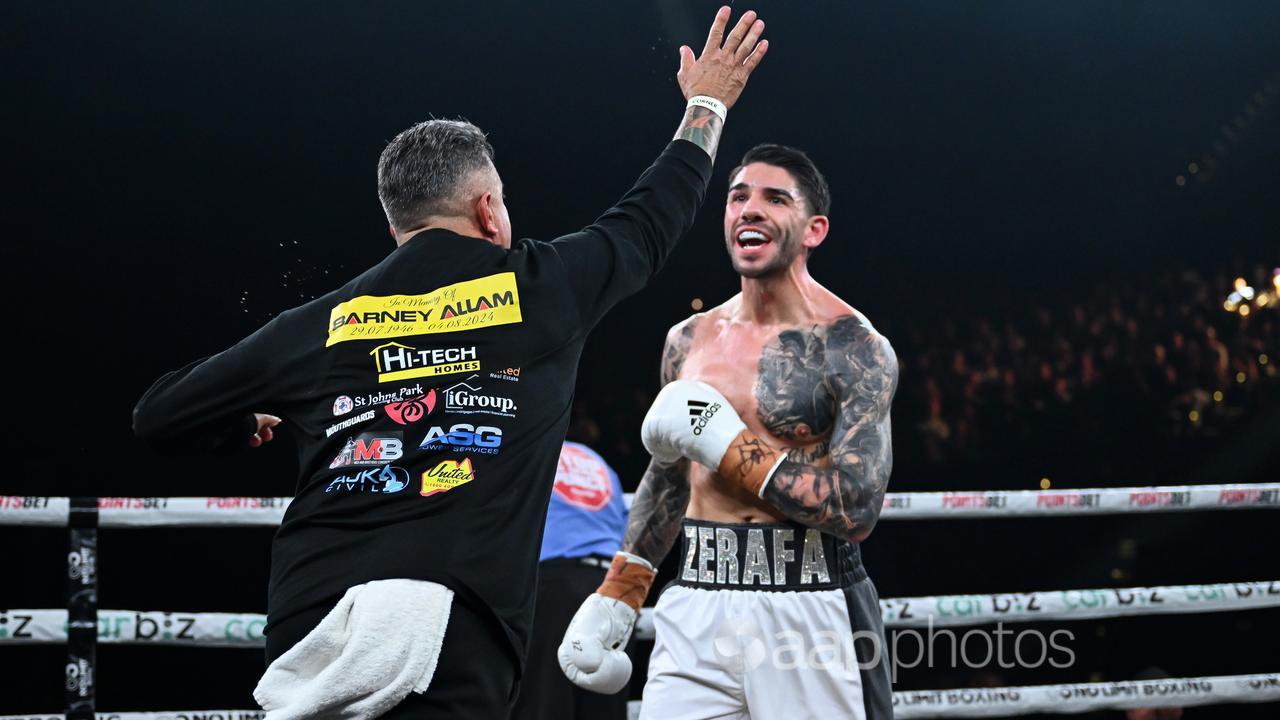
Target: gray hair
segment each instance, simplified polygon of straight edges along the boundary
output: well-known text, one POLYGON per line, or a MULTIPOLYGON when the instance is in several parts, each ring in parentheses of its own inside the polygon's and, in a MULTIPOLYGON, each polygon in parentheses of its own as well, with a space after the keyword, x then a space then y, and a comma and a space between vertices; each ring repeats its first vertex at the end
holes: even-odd
POLYGON ((459 215, 465 212, 467 181, 474 172, 488 170, 492 165, 494 151, 481 129, 464 120, 437 120, 433 119, 415 125, 398 134, 382 152, 378 165, 378 194, 389 223, 397 230, 408 230, 433 217, 459 215))

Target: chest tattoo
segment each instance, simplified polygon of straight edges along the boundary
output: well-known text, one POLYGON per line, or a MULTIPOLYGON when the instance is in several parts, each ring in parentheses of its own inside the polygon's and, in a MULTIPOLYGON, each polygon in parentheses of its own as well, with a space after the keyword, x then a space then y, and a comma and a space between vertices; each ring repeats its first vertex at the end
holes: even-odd
POLYGON ((836 402, 826 377, 826 338, 822 327, 784 331, 761 350, 755 392, 760 422, 774 435, 792 442, 804 443, 829 436, 834 423, 836 402))

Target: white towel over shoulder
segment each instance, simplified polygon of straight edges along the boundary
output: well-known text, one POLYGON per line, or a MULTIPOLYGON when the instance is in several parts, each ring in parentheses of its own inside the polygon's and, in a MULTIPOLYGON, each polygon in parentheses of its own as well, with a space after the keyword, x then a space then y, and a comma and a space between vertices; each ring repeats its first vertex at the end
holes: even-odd
POLYGON ((397 705, 411 692, 426 692, 438 663, 454 592, 439 584, 419 580, 396 579, 370 582, 350 588, 330 613, 299 643, 275 660, 267 669, 254 692, 254 698, 267 713, 265 720, 327 719, 358 720, 378 717, 397 705))

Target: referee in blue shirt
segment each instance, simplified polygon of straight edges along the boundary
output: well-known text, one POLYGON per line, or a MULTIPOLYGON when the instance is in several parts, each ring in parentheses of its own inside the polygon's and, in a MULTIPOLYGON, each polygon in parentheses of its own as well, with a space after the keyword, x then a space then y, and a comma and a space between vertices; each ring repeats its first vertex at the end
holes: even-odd
POLYGON ((520 694, 511 719, 516 720, 624 720, 629 693, 624 690, 610 696, 579 689, 563 675, 556 658, 557 649, 573 615, 586 597, 593 593, 601 583, 615 553, 620 550, 628 516, 623 491, 616 473, 597 453, 581 443, 565 442, 561 451, 541 549, 535 613, 520 694))

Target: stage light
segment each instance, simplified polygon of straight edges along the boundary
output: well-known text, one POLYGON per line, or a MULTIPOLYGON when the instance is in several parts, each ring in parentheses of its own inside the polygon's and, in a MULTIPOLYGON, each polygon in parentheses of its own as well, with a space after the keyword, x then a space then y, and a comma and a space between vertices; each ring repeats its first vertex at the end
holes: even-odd
POLYGON ((1236 375, 1236 383, 1242 384, 1246 381, 1247 377, 1244 372, 1238 372, 1236 375))
POLYGON ((1221 390, 1216 390, 1213 394, 1213 398, 1215 402, 1222 402, 1224 398, 1224 395, 1221 390))
POLYGON ((1200 415, 1198 411, 1194 410, 1191 410, 1188 415, 1189 420, 1193 423, 1198 423, 1200 419, 1200 415))
POLYGON ((1039 485, 1042 490, 1049 490, 1051 487, 1051 480, 1047 477, 1043 477, 1040 481, 1039 485))

